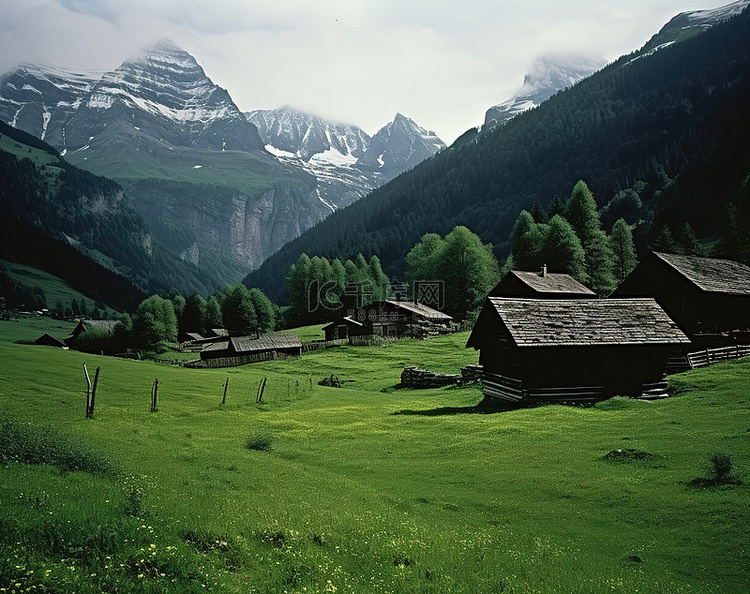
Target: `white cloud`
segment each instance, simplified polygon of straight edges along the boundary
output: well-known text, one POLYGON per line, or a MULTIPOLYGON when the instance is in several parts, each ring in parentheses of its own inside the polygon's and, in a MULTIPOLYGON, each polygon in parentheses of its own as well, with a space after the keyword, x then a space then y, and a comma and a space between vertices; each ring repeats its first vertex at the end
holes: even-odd
MULTIPOLYGON (((251 0, 47 0, 3 0, 0 28, 0 73, 22 62, 43 61, 89 68, 113 68, 154 41, 167 37, 194 55, 215 82, 228 89, 241 109, 272 108, 288 103, 333 119, 357 124, 372 134, 399 110, 450 142, 469 127, 482 123, 485 109, 508 98, 521 84, 524 73, 537 55, 559 52, 603 55, 611 60, 640 46, 677 12, 697 8, 685 0, 571 0, 563 4, 555 0, 408 0, 251 0)), ((727 2, 706 0, 705 9, 727 2)))

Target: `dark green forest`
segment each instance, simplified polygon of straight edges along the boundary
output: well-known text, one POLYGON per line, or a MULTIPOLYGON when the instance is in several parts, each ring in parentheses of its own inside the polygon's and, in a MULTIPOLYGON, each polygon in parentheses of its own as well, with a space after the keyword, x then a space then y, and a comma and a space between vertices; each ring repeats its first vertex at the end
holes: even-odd
POLYGON ((687 224, 704 240, 718 235, 729 203, 740 201, 740 186, 750 169, 750 13, 747 9, 743 14, 696 37, 650 54, 635 53, 621 58, 598 73, 500 127, 483 132, 469 131, 449 148, 321 222, 275 254, 245 279, 246 285, 260 287, 273 301, 284 301, 284 276, 302 252, 330 258, 353 258, 358 253, 379 256, 386 274, 396 280, 404 277, 406 255, 425 233, 446 234, 458 225, 466 226, 492 245, 497 259, 504 262, 510 250, 510 233, 519 212, 537 202, 551 213, 579 180, 584 180, 597 200, 606 232, 619 217, 635 227, 634 236, 639 252, 644 252, 666 225, 679 230, 687 224))

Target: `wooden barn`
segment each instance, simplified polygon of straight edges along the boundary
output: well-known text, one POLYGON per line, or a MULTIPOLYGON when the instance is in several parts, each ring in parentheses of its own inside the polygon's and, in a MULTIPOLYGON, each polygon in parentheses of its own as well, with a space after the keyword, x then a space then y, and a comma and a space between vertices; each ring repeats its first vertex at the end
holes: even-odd
POLYGON ((734 340, 744 343, 750 343, 750 267, 730 260, 668 254, 653 252, 646 256, 614 292, 612 297, 653 297, 669 315, 691 338, 697 348, 730 343, 734 340))
POLYGON ((67 345, 73 346, 78 339, 84 334, 90 330, 97 331, 106 334, 112 334, 118 322, 117 320, 101 320, 81 319, 71 332, 71 335, 64 340, 67 345))
POLYGON ((41 336, 35 340, 34 344, 39 345, 45 346, 49 346, 66 349, 68 348, 64 341, 57 338, 47 333, 46 333, 41 336))
POLYGON ((664 377, 667 360, 678 349, 690 341, 653 299, 549 299, 543 300, 489 297, 486 301, 466 346, 480 351, 479 362, 483 369, 484 392, 487 397, 514 402, 533 400, 577 400, 600 399, 615 395, 638 396, 660 396, 666 389, 664 377))
POLYGON ((385 300, 374 302, 366 306, 359 308, 338 322, 334 322, 324 327, 326 334, 326 340, 358 335, 374 335, 386 337, 393 337, 402 336, 410 325, 425 323, 440 324, 447 325, 452 321, 452 317, 418 302, 396 301, 385 300), (342 328, 347 332, 346 336, 341 336, 342 328))
POLYGON ((224 358, 247 358, 248 362, 254 358, 258 360, 265 358, 283 358, 289 356, 300 356, 302 352, 302 344, 297 336, 289 334, 280 334, 276 335, 265 335, 257 338, 248 336, 240 336, 230 337, 207 346, 200 353, 201 360, 224 358))
POLYGON ((511 271, 490 291, 489 296, 496 297, 514 297, 548 299, 556 299, 597 298, 596 293, 582 284, 570 275, 561 273, 548 273, 545 265, 540 272, 516 271, 511 271))

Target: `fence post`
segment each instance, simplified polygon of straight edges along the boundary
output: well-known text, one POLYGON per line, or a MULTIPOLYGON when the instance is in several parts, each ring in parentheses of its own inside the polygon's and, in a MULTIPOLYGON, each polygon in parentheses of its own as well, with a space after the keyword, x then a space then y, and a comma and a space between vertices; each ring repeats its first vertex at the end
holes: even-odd
POLYGON ((256 403, 261 403, 266 383, 266 377, 264 377, 259 384, 258 389, 256 396, 256 403))
POLYGON ((227 390, 229 381, 229 377, 228 376, 224 385, 224 389, 222 401, 221 405, 225 405, 226 401, 227 390))
POLYGON ((87 418, 93 418, 94 416, 95 398, 98 382, 100 372, 100 368, 101 367, 97 366, 94 380, 88 407, 87 414, 87 418))
POLYGON ((157 412, 157 395, 159 380, 155 379, 152 387, 151 398, 151 413, 157 412))
POLYGON ((90 405, 91 385, 91 381, 87 369, 85 361, 83 364, 83 369, 87 385, 86 396, 85 410, 85 414, 86 418, 89 418, 90 405))

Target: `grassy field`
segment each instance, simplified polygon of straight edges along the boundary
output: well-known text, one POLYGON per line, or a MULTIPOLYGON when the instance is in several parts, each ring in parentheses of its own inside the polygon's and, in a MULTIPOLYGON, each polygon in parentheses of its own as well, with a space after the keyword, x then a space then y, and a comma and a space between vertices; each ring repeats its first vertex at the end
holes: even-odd
POLYGON ((506 411, 483 408, 479 387, 410 390, 396 388, 402 368, 410 364, 448 373, 476 360, 476 352, 464 348, 467 334, 363 348, 344 347, 306 354, 301 358, 220 370, 192 370, 146 361, 117 360, 13 342, 40 335, 48 321, 0 322, 0 354, 4 362, 0 395, 0 592, 401 592, 405 593, 578 592, 747 592, 750 584, 750 502, 746 464, 750 457, 750 362, 731 363, 670 378, 677 395, 654 403, 616 398, 590 407, 553 405, 506 411), (734 482, 690 484, 694 478, 709 477, 708 459, 715 452, 730 454, 734 482), (84 419, 84 360, 90 372, 101 367, 94 419, 84 419), (148 412, 153 379, 159 378, 158 413, 148 412), (317 382, 332 373, 343 381, 343 389, 319 386, 317 382), (261 379, 267 380, 262 403, 255 403, 261 379), (220 402, 228 377, 227 404, 220 402))

